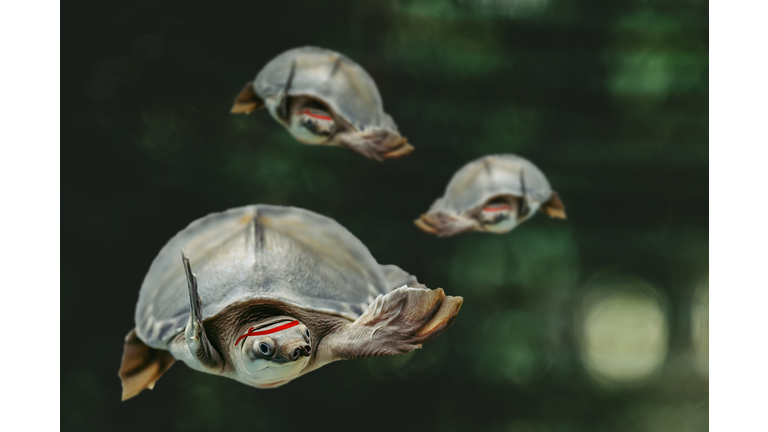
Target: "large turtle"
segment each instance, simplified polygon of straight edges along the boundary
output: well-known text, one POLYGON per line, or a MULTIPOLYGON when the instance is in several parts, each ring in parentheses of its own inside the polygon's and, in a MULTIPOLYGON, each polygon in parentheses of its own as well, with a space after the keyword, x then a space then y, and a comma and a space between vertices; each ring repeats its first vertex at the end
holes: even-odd
POLYGON ((265 106, 273 117, 290 131, 297 140, 306 144, 318 144, 342 146, 375 160, 399 157, 409 153, 414 149, 399 133, 396 125, 391 117, 383 111, 383 104, 375 83, 365 70, 343 54, 317 47, 303 47, 289 50, 277 56, 260 71, 253 82, 248 82, 237 97, 231 110, 232 113, 248 113, 265 106))
POLYGON ((512 154, 500 154, 482 157, 467 164, 454 174, 447 187, 444 196, 436 200, 427 213, 415 221, 416 226, 424 231, 441 237, 450 236, 467 231, 481 231, 495 233, 506 233, 533 215, 537 210, 541 210, 551 217, 565 219, 565 208, 557 193, 552 190, 544 174, 528 160, 512 154))
POLYGON ((150 388, 177 359, 194 369, 234 379, 259 388, 276 387, 333 361, 407 353, 443 333, 453 322, 463 301, 461 297, 446 296, 442 289, 429 290, 409 274, 394 265, 379 265, 362 243, 334 220, 299 208, 264 205, 252 205, 209 215, 192 223, 169 241, 154 260, 140 290, 135 316, 136 327, 126 337, 120 373, 125 401, 146 388, 150 388))

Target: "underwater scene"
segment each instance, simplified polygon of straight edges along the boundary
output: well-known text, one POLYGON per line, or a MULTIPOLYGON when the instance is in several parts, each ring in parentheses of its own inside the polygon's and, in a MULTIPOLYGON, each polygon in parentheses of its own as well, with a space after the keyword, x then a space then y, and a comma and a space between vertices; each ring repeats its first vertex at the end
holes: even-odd
MULTIPOLYGON (((62 3, 62 90, 61 311, 61 429, 66 431, 357 430, 553 432, 602 431, 707 431, 709 412, 709 106, 709 14, 707 1, 491 0, 212 2, 132 1, 62 3), (379 264, 399 267, 430 289, 442 288, 446 296, 463 297, 439 335, 406 354, 336 361, 276 388, 261 388, 195 370, 177 360, 149 390, 121 402, 121 364, 126 336, 135 327, 140 288, 160 250, 181 230, 206 215, 249 205, 293 206, 333 219, 359 240, 379 264), (318 90, 311 100, 282 100, 287 88, 323 87, 306 76, 311 60, 289 58, 274 75, 256 79, 268 63, 283 53, 301 47, 320 47, 333 52, 325 67, 347 74, 344 83, 318 90)), ((336 245, 319 247, 318 264, 337 254, 336 245)), ((295 348, 300 360, 318 349, 310 344, 295 348)), ((179 279, 185 275, 178 249, 172 257, 179 279)), ((266 227, 291 236, 294 231, 264 221, 266 227)), ((340 282, 358 270, 340 266, 340 282)), ((199 272, 200 290, 205 293, 204 269, 199 272)), ((189 304, 186 281, 180 300, 189 304)), ((295 323, 297 339, 305 328, 295 323)))

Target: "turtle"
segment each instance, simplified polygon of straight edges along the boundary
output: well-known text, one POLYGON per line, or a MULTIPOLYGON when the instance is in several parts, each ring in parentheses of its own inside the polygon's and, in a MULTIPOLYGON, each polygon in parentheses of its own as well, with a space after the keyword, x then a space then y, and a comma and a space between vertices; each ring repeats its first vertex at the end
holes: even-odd
POLYGON ((257 388, 277 387, 333 361, 409 353, 443 333, 452 325, 463 302, 463 297, 447 296, 441 288, 429 289, 413 276, 394 265, 379 265, 361 241, 333 219, 300 208, 258 204, 215 213, 194 221, 169 241, 153 261, 141 287, 135 313, 135 327, 126 335, 119 375, 122 382, 122 401, 134 397, 146 388, 152 389, 159 378, 179 359, 197 371, 224 376, 257 388))
POLYGON ((508 232, 540 210, 555 218, 566 219, 565 207, 557 193, 552 190, 544 174, 531 162, 519 156, 511 154, 496 154, 479 158, 467 164, 454 174, 447 187, 443 197, 437 199, 426 213, 414 221, 415 225, 425 232, 442 237, 452 236, 467 231, 478 231, 500 234, 508 232))
POLYGON ((248 82, 235 99, 231 114, 248 113, 263 107, 299 141, 305 144, 343 146, 373 160, 379 160, 401 157, 413 151, 413 147, 400 134, 392 117, 383 111, 383 103, 375 82, 363 68, 343 54, 324 48, 309 46, 289 50, 272 59, 257 75, 254 81, 248 82))

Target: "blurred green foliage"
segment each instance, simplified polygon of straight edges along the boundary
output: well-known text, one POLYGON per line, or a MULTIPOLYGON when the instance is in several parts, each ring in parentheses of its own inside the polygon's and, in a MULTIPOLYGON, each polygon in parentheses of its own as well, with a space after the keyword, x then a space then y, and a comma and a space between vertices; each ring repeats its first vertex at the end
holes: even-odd
POLYGON ((708 213, 708 4, 704 1, 587 1, 538 0, 308 1, 278 2, 78 2, 63 4, 62 131, 62 285, 61 422, 63 430, 272 430, 279 428, 464 431, 696 431, 708 429, 707 325, 708 213), (381 263, 398 264, 429 286, 466 299, 453 328, 420 350, 403 356, 334 363, 276 390, 257 390, 227 379, 201 374, 177 363, 151 391, 121 404, 118 370, 124 336, 131 329, 140 284, 154 256, 169 238, 205 214, 254 203, 299 206, 332 217, 358 236, 381 263), (402 159, 377 164, 345 150, 301 145, 263 111, 240 117, 228 114, 232 99, 268 60, 283 51, 300 45, 318 45, 345 53, 363 66, 377 82, 386 108, 417 151, 402 159), (446 239, 430 238, 411 224, 443 191, 452 174, 470 160, 491 153, 516 153, 531 160, 543 170, 568 207, 568 221, 552 220, 541 214, 504 236, 472 233, 446 239), (600 386, 584 363, 578 335, 580 311, 596 280, 605 275, 638 279, 658 297, 669 330, 667 350, 659 371, 636 386, 600 386))

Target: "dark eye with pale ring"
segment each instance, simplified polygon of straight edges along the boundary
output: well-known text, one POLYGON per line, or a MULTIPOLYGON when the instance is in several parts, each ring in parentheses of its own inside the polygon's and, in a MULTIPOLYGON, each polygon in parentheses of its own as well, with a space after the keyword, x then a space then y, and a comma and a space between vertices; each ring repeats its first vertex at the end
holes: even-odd
POLYGON ((304 336, 308 342, 310 339, 310 333, 309 329, 305 327, 304 330, 304 336))
POLYGON ((259 350, 262 355, 267 356, 271 356, 273 352, 271 345, 265 342, 261 342, 259 345, 259 350))

